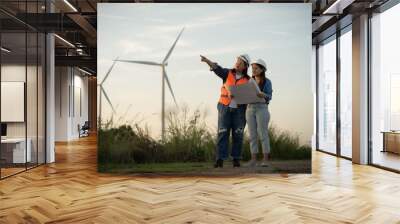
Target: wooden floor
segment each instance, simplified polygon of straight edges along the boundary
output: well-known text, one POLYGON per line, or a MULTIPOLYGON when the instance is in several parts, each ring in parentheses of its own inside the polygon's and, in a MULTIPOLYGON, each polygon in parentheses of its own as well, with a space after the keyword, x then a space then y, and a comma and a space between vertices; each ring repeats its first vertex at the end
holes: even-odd
POLYGON ((18 173, 26 171, 28 169, 32 169, 36 167, 38 165, 36 164, 27 164, 27 166, 26 168, 24 164, 20 165, 17 166, 19 167, 11 167, 1 168, 1 178, 5 178, 9 176, 14 175, 18 173))
POLYGON ((91 137, 77 142, 57 145, 56 163, 39 167, 21 174, 0 181, 0 223, 165 223, 316 223, 400 223, 400 175, 369 166, 352 165, 350 161, 317 152, 313 153, 313 175, 293 175, 277 174, 273 175, 220 178, 192 177, 165 177, 161 178, 122 176, 96 173, 96 139, 91 137))
POLYGON ((3 178, 17 173, 25 171, 26 170, 25 166, 24 168, 17 167, 19 168, 1 168, 1 177, 3 178))
POLYGON ((400 155, 398 154, 393 153, 389 152, 385 152, 375 151, 373 157, 373 163, 379 165, 393 169, 398 170, 400 170, 400 155))

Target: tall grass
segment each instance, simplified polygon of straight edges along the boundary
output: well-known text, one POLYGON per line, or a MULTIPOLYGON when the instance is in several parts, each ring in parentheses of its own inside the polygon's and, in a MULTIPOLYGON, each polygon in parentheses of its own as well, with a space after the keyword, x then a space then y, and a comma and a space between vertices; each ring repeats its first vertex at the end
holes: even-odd
MULTIPOLYGON (((167 112, 166 119, 167 123, 165 136, 165 140, 158 140, 154 139, 150 136, 148 127, 140 125, 134 122, 121 122, 121 118, 117 119, 117 123, 113 117, 104 124, 99 125, 98 138, 98 160, 99 164, 116 163, 120 164, 127 163, 139 163, 190 162, 209 162, 214 161, 216 148, 216 132, 208 128, 205 121, 206 113, 199 110, 190 111, 187 107, 183 107, 179 110, 174 110, 167 112)), ((269 129, 270 142, 271 146, 271 158, 278 160, 286 160, 311 159, 311 149, 308 145, 300 145, 298 136, 295 136, 286 131, 281 131, 272 124, 269 129)), ((249 146, 249 139, 245 132, 242 155, 244 160, 249 160, 251 156, 249 146)))
POLYGON ((106 129, 99 129, 98 134, 98 161, 101 163, 113 162, 114 163, 129 163, 136 162, 134 163, 151 162, 160 162, 156 156, 159 153, 165 151, 161 149, 164 147, 157 141, 151 138, 147 131, 141 128, 137 125, 132 126, 130 125, 122 125, 118 127, 113 127, 106 129))
POLYGON ((212 161, 215 157, 214 153, 215 145, 215 136, 208 128, 204 119, 206 115, 197 108, 192 114, 187 107, 183 107, 180 111, 171 111, 167 113, 167 127, 164 145, 167 157, 172 161, 193 162, 212 161))

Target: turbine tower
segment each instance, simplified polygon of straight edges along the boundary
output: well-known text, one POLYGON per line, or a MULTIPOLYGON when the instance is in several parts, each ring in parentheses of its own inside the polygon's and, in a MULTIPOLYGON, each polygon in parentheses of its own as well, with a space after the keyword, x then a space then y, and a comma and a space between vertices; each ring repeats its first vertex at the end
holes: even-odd
POLYGON ((113 63, 107 72, 105 76, 102 81, 98 85, 100 89, 99 102, 99 122, 100 126, 98 127, 101 127, 102 109, 102 97, 104 94, 104 96, 111 108, 113 112, 113 114, 115 114, 115 110, 112 104, 110 99, 107 94, 103 86, 104 83, 110 74, 118 59, 118 56, 113 62, 113 63))
POLYGON ((179 39, 185 28, 183 28, 180 32, 178 36, 172 46, 169 50, 164 59, 161 63, 149 61, 127 60, 120 60, 116 59, 115 61, 131 63, 140 64, 142 64, 161 67, 162 73, 162 91, 161 110, 161 136, 163 141, 165 138, 165 82, 166 82, 170 91, 176 106, 178 106, 176 99, 167 74, 166 72, 166 68, 165 68, 168 64, 168 60, 179 39))

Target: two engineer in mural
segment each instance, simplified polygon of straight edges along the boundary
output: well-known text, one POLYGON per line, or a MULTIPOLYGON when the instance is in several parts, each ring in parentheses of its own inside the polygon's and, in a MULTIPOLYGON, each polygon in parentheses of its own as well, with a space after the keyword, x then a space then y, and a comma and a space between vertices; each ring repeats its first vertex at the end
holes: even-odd
POLYGON ((270 145, 268 133, 268 126, 270 119, 270 114, 268 109, 268 105, 272 98, 272 83, 266 76, 267 67, 265 61, 261 59, 251 62, 250 57, 246 54, 242 54, 237 57, 236 62, 232 68, 225 68, 201 55, 201 61, 209 65, 210 70, 223 80, 220 92, 220 97, 217 105, 218 113, 218 129, 215 167, 223 167, 223 162, 228 159, 229 143, 230 134, 232 135, 231 154, 233 167, 240 167, 240 161, 242 157, 242 153, 244 133, 245 126, 248 125, 251 155, 251 160, 245 165, 250 167, 257 166, 258 142, 260 139, 263 156, 263 160, 260 165, 263 166, 268 166, 268 162, 270 151, 270 145), (252 81, 257 89, 257 97, 264 99, 246 104, 238 104, 230 90, 231 87, 248 83, 252 81), (250 65, 252 72, 252 76, 247 75, 250 65))

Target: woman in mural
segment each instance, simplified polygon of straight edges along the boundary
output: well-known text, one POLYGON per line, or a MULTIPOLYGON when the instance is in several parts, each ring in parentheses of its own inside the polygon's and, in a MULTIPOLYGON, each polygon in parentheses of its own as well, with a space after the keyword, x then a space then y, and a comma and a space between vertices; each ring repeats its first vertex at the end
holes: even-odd
POLYGON ((248 104, 246 112, 246 121, 248 125, 250 140, 251 159, 246 166, 255 166, 258 150, 258 139, 260 140, 262 148, 263 154, 263 160, 260 166, 267 166, 267 162, 269 158, 270 149, 270 145, 268 133, 268 124, 270 120, 270 114, 268 109, 268 105, 272 97, 272 84, 270 80, 266 77, 265 72, 267 71, 267 67, 265 61, 260 58, 251 64, 252 68, 252 77, 249 82, 254 82, 258 87, 260 91, 257 96, 261 98, 264 98, 265 102, 263 103, 254 103, 248 104))

